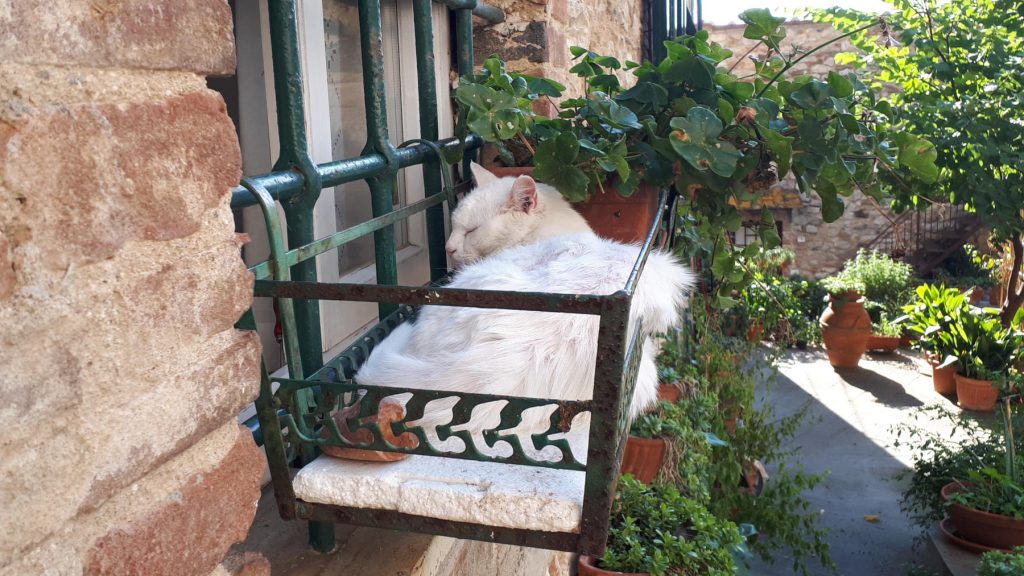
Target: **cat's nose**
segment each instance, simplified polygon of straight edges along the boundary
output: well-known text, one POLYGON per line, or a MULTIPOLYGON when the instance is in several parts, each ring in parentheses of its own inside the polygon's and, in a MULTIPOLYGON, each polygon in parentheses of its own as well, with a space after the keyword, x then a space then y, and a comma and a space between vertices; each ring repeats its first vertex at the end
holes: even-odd
POLYGON ((455 255, 456 249, 449 247, 446 246, 446 252, 450 258, 451 257, 455 255))

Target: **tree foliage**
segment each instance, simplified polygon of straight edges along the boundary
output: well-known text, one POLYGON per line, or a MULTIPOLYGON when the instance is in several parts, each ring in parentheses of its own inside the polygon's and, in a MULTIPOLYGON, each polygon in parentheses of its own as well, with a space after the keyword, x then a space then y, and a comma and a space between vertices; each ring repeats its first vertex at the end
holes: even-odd
MULTIPOLYGON (((897 90, 892 96, 896 122, 912 133, 926 136, 935 146, 933 153, 941 176, 934 186, 893 178, 894 211, 923 207, 935 201, 959 204, 974 212, 992 230, 996 240, 1012 245, 1013 261, 1009 293, 1003 304, 1003 320, 1008 323, 1023 300, 1020 269, 1024 259, 1024 174, 1024 90, 1024 0, 888 0, 894 9, 882 30, 867 30, 851 37, 862 53, 841 55, 838 62, 852 63, 872 72, 875 87, 892 86, 897 90)), ((878 16, 834 8, 816 15, 841 30, 855 30, 878 16)))

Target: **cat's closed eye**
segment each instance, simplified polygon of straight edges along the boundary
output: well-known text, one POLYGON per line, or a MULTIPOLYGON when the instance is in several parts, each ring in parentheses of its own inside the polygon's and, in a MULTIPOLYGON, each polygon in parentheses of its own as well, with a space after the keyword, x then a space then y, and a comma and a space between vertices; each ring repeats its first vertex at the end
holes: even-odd
POLYGON ((478 227, 473 227, 473 228, 466 230, 466 232, 464 234, 467 236, 478 229, 478 227))

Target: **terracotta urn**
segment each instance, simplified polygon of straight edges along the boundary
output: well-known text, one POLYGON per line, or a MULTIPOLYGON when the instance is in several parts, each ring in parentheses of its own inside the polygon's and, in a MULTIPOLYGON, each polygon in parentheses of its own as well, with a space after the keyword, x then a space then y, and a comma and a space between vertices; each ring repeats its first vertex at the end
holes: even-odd
POLYGON ((959 404, 962 409, 975 411, 990 412, 994 411, 1000 393, 991 380, 981 380, 969 378, 956 372, 955 377, 955 388, 959 404))
POLYGON ((837 368, 857 366, 861 357, 866 350, 871 332, 871 321, 864 307, 862 298, 859 293, 853 291, 840 295, 830 295, 829 305, 822 314, 819 321, 822 331, 822 337, 831 365, 837 368))
MULTIPOLYGON (((983 511, 967 507, 955 502, 950 502, 947 508, 947 512, 951 521, 961 536, 970 542, 994 548, 1010 550, 1015 546, 1024 546, 1024 520, 983 511)), ((951 495, 966 488, 963 484, 955 481, 944 486, 941 490, 942 499, 948 502, 951 495)))
POLYGON ((642 438, 630 435, 627 440, 620 469, 621 474, 631 474, 639 481, 645 484, 650 484, 657 475, 663 463, 667 447, 666 442, 663 438, 642 438))

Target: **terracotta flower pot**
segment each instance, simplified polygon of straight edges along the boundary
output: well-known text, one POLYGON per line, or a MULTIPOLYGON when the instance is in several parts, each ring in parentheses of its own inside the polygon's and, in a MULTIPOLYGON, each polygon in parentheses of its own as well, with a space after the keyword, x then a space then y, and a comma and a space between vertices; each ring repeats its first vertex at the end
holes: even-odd
POLYGON ((754 322, 749 325, 746 335, 747 342, 759 342, 762 338, 764 330, 764 325, 760 322, 754 322))
MULTIPOLYGON (((1016 546, 1024 546, 1024 519, 1020 519, 981 511, 953 502, 948 505, 947 512, 957 531, 966 539, 972 542, 986 546, 1008 550, 1016 546)), ((951 495, 965 488, 959 483, 953 482, 941 488, 941 495, 944 500, 948 501, 951 495)))
POLYGON ((596 567, 594 558, 589 556, 581 555, 578 561, 578 576, 645 576, 649 573, 628 573, 606 570, 596 567))
POLYGON ((971 304, 977 305, 981 302, 985 294, 984 289, 979 287, 975 287, 972 291, 969 299, 971 304))
POLYGON ((630 435, 627 440, 620 469, 621 474, 631 474, 639 481, 645 484, 650 484, 657 475, 662 465, 666 451, 666 441, 661 438, 646 439, 630 435))
POLYGON ((857 292, 851 292, 841 296, 830 295, 829 305, 820 317, 819 323, 822 329, 822 338, 832 367, 856 367, 867 348, 868 339, 871 335, 871 321, 863 305, 863 300, 857 292))
POLYGON ((871 334, 868 339, 867 344, 867 349, 869 350, 883 352, 893 352, 900 347, 901 336, 882 336, 871 334))
POLYGON ((619 195, 613 186, 605 182, 603 195, 600 191, 593 194, 587 201, 573 204, 574 209, 584 217, 597 234, 601 237, 628 243, 641 242, 645 239, 658 210, 659 188, 643 183, 632 196, 625 198, 619 195))
POLYGON ((678 401, 682 394, 682 389, 680 383, 677 382, 668 384, 662 383, 658 385, 657 394, 657 399, 660 401, 666 401, 674 403, 678 401))
POLYGON ((993 381, 972 379, 955 373, 955 386, 959 404, 962 409, 968 410, 988 412, 994 411, 1000 390, 992 386, 993 381))
POLYGON ((933 365, 932 371, 933 385, 936 392, 945 395, 957 394, 957 387, 955 379, 957 369, 956 365, 952 365, 942 368, 937 367, 937 365, 933 365))
MULTIPOLYGON (((658 209, 659 188, 643 183, 632 196, 625 198, 619 195, 614 185, 604 182, 604 193, 597 191, 586 201, 573 204, 573 208, 586 219, 588 223, 599 236, 623 242, 642 242, 646 237, 658 209)), ((502 177, 526 175, 533 176, 534 167, 493 167, 488 169, 497 176, 502 177)))

